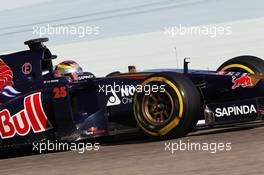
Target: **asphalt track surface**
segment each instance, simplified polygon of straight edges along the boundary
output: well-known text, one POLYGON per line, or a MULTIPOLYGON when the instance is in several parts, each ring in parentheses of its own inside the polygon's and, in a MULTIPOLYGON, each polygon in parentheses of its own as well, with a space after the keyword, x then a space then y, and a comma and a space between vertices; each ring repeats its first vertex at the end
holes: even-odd
POLYGON ((134 174, 179 174, 184 175, 201 174, 206 175, 212 174, 247 175, 264 174, 264 124, 248 125, 244 126, 214 129, 195 132, 184 138, 167 141, 154 141, 143 139, 130 139, 128 140, 120 139, 113 142, 107 142, 102 144, 99 151, 92 151, 81 154, 77 152, 72 151, 41 154, 36 154, 24 153, 21 155, 15 154, 5 159, 0 160, 0 175, 35 175, 72 174, 76 175, 91 174, 97 175, 102 174, 134 174), (165 143, 177 143, 184 142, 212 143, 232 142, 232 151, 219 151, 214 154, 209 151, 175 151, 172 155, 172 151, 165 150, 165 143))

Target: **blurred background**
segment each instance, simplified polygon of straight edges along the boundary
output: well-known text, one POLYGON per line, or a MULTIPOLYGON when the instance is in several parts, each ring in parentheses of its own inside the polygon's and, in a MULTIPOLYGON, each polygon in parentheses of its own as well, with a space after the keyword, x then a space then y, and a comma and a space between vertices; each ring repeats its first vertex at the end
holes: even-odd
POLYGON ((66 59, 72 59, 78 61, 86 70, 102 76, 114 70, 127 71, 127 65, 135 65, 140 69, 165 68, 181 68, 185 57, 191 57, 190 67, 196 69, 207 69, 214 70, 224 61, 235 56, 247 54, 264 58, 263 48, 264 42, 263 30, 264 26, 264 1, 258 0, 143 0, 51 0, 16 0, 8 1, 0 0, 0 53, 7 53, 25 49, 23 42, 29 39, 41 37, 47 37, 51 40, 47 44, 51 51, 58 56, 56 63, 66 59))

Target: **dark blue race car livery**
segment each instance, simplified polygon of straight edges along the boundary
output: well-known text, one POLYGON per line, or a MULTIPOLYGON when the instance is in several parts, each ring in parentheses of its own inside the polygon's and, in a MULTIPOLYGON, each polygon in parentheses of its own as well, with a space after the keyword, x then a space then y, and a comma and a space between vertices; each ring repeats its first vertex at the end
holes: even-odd
POLYGON ((109 136, 122 133, 138 132, 158 139, 182 137, 189 133, 197 126, 212 126, 225 124, 258 121, 263 119, 264 107, 264 84, 263 79, 264 63, 262 59, 252 56, 241 56, 230 59, 221 65, 217 71, 193 70, 188 70, 188 61, 184 61, 184 69, 167 69, 149 70, 138 72, 133 65, 127 73, 113 72, 104 77, 95 77, 91 72, 78 73, 78 80, 69 82, 66 77, 54 77, 52 60, 56 58, 44 44, 46 37, 25 42, 31 49, 23 51, 0 56, 0 148, 5 148, 38 142, 45 140, 57 140, 69 142, 104 136, 109 136))

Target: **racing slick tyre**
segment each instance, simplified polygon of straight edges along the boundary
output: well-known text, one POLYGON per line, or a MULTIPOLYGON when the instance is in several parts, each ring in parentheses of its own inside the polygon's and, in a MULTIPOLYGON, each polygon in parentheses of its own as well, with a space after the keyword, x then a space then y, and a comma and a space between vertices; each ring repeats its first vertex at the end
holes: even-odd
POLYGON ((136 92, 133 101, 133 110, 136 121, 140 129, 146 134, 153 137, 161 139, 169 139, 173 138, 182 137, 189 133, 195 127, 200 116, 201 116, 202 110, 201 96, 194 84, 186 77, 184 75, 172 72, 163 72, 152 75, 144 80, 141 87, 149 87, 146 89, 151 89, 150 93, 142 92, 136 92))
POLYGON ((264 60, 263 60, 260 58, 253 56, 240 56, 233 58, 223 63, 217 70, 217 71, 221 71, 238 72, 244 72, 254 74, 259 73, 263 74, 264 72, 264 60))

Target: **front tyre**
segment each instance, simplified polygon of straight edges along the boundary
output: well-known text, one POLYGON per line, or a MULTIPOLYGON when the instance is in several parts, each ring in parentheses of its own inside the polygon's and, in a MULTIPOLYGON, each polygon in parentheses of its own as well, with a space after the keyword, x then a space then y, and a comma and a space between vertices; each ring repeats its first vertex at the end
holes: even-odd
POLYGON ((133 106, 134 115, 138 125, 142 130, 145 133, 150 136, 158 138, 173 138, 185 136, 189 132, 194 128, 198 120, 201 115, 202 107, 200 94, 194 84, 186 77, 184 75, 172 72, 165 72, 161 73, 155 74, 149 77, 142 83, 143 87, 149 87, 146 89, 153 89, 147 94, 146 91, 139 93, 137 92, 134 97, 133 106), (159 90, 155 89, 152 87, 159 87, 159 90))

